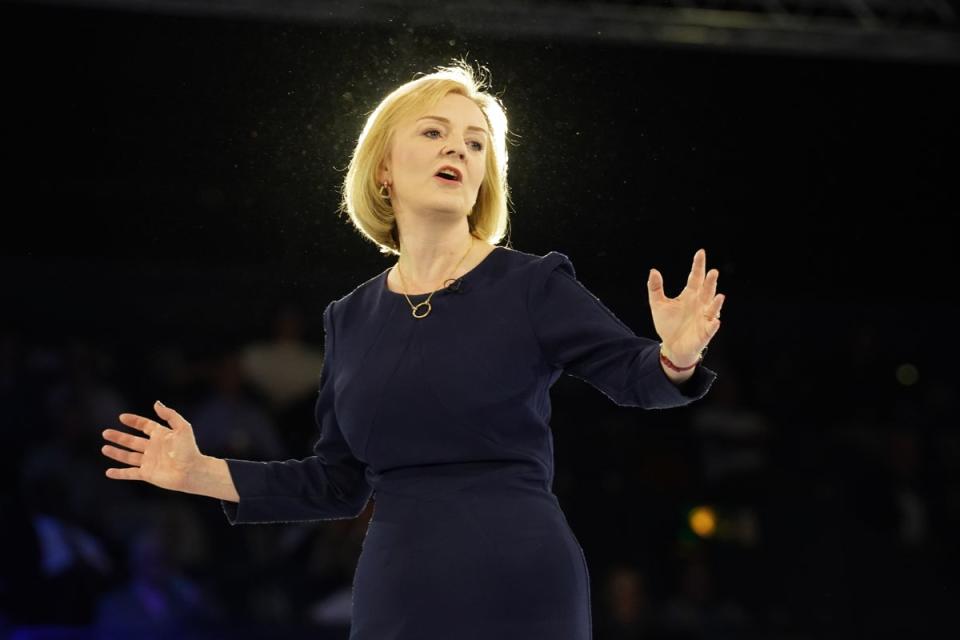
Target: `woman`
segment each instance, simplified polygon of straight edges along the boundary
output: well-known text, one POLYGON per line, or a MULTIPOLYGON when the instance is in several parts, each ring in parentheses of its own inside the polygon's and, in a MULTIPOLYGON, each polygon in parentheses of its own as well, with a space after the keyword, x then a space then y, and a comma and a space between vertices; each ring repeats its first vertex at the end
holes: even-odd
POLYGON ((311 458, 264 462, 206 457, 197 449, 190 424, 174 410, 157 403, 156 413, 167 425, 128 413, 119 419, 147 437, 106 430, 103 437, 126 448, 104 446, 104 455, 132 466, 106 470, 109 478, 142 480, 164 488, 220 498, 230 524, 356 518, 373 494, 376 503, 354 578, 352 640, 447 638, 586 640, 591 637, 589 579, 584 555, 552 492, 553 466, 549 388, 563 372, 582 378, 624 407, 663 408, 685 405, 705 395, 717 375, 699 364, 703 350, 718 330, 723 294, 716 294, 717 270, 705 274, 705 251, 697 251, 685 290, 675 299, 665 297, 660 273, 651 269, 647 289, 659 342, 637 336, 576 280, 571 260, 556 251, 540 257, 498 245, 507 227, 506 118, 498 99, 482 91, 469 66, 457 64, 411 81, 389 94, 369 117, 357 144, 344 185, 342 206, 357 229, 387 254, 399 255, 396 264, 324 308, 325 356, 315 414, 320 433, 311 458))

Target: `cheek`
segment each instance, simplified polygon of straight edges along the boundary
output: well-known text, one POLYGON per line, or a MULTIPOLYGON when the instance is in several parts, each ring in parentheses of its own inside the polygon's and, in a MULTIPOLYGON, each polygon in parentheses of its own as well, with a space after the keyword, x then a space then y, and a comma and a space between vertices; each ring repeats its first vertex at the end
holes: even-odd
POLYGON ((482 185, 485 178, 485 173, 484 166, 480 165, 477 169, 475 175, 477 176, 475 182, 475 186, 478 190, 481 185, 482 185))
POLYGON ((404 168, 404 173, 414 176, 422 175, 426 171, 428 172, 432 165, 430 158, 424 153, 419 153, 414 150, 409 149, 398 153, 399 164, 404 168))

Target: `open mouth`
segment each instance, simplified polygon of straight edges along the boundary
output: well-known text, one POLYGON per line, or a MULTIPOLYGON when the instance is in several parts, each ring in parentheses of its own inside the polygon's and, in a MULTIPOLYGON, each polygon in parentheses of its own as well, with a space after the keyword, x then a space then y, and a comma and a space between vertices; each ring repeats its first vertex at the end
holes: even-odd
POLYGON ((435 175, 437 177, 447 182, 454 182, 458 183, 462 181, 462 175, 459 169, 449 165, 440 168, 435 175))
POLYGON ((442 174, 438 174, 434 177, 442 183, 450 184, 453 185, 457 185, 461 184, 460 181, 455 178, 445 176, 442 174))

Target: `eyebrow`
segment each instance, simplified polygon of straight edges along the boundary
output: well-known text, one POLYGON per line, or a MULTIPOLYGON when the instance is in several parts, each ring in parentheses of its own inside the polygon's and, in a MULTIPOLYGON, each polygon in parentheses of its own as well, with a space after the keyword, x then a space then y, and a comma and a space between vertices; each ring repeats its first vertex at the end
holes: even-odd
MULTIPOLYGON (((450 124, 450 120, 446 118, 438 116, 425 116, 418 119, 417 122, 421 120, 427 119, 431 119, 443 122, 443 123, 450 124)), ((467 129, 470 130, 474 130, 482 132, 484 135, 489 136, 489 133, 484 129, 480 127, 472 126, 468 126, 467 129)))

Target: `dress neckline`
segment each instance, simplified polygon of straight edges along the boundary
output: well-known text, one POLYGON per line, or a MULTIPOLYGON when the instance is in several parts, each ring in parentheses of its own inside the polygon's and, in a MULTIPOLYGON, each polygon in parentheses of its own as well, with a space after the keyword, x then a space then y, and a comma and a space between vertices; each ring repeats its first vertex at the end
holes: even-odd
MULTIPOLYGON (((495 245, 492 251, 489 252, 482 260, 469 270, 460 276, 459 279, 465 278, 481 271, 491 260, 491 256, 496 253, 503 253, 503 247, 499 245, 495 245)), ((389 273, 392 268, 392 265, 381 274, 382 281, 381 288, 383 292, 391 296, 404 297, 405 293, 396 292, 389 289, 388 282, 389 273)), ((406 294, 412 297, 419 296, 424 296, 437 293, 447 288, 443 287, 432 292, 428 292, 411 294, 406 294)))

